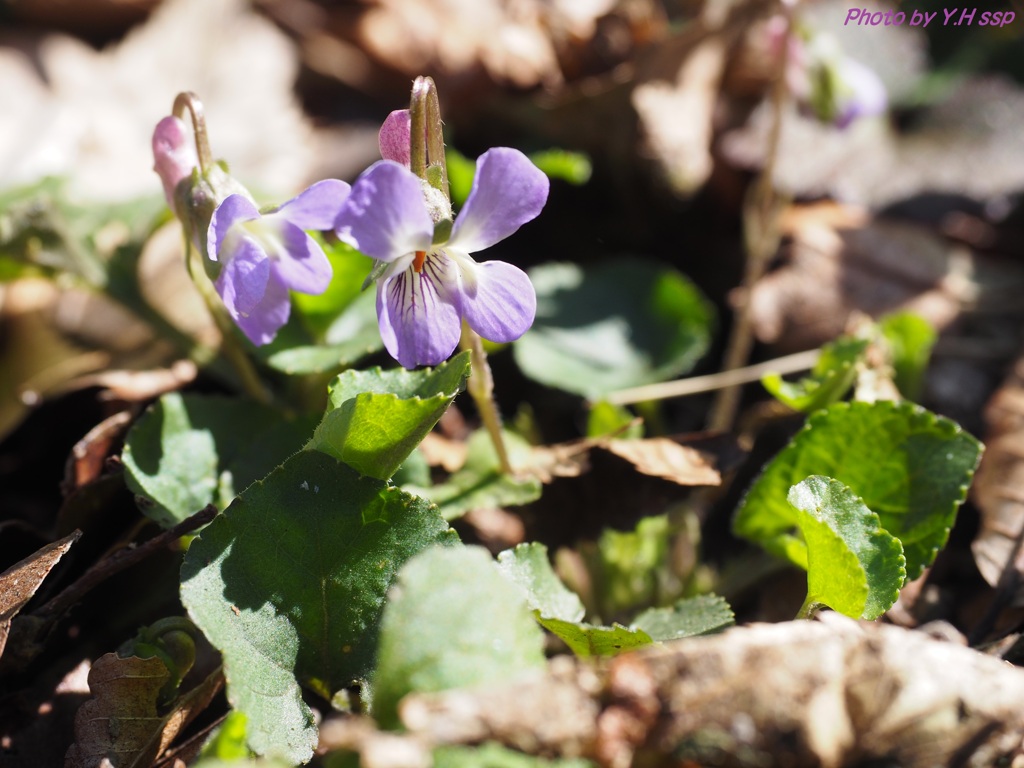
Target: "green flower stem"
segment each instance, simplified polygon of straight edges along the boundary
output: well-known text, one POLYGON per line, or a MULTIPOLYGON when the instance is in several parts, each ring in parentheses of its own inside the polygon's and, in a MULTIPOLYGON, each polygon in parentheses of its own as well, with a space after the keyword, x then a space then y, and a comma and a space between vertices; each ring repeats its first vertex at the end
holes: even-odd
POLYGON ((513 471, 503 437, 501 419, 494 397, 493 377, 480 336, 463 321, 460 346, 471 351, 471 374, 467 384, 467 389, 474 400, 482 421, 490 436, 496 452, 502 473, 512 475, 513 471))
POLYGON ((822 604, 812 598, 810 594, 808 594, 803 604, 794 619, 813 619, 816 613, 823 607, 822 604))
POLYGON ((204 300, 222 336, 221 352, 230 363, 238 375, 242 390, 257 402, 268 404, 273 400, 263 384, 251 360, 241 345, 235 333, 235 327, 202 264, 202 256, 192 244, 190 238, 186 237, 186 259, 190 275, 200 294, 204 300))
POLYGON ((200 174, 204 176, 213 165, 213 160, 206 128, 203 106, 201 101, 193 92, 188 91, 177 94, 171 113, 176 117, 183 120, 186 111, 190 114, 193 126, 193 130, 200 169, 200 174))

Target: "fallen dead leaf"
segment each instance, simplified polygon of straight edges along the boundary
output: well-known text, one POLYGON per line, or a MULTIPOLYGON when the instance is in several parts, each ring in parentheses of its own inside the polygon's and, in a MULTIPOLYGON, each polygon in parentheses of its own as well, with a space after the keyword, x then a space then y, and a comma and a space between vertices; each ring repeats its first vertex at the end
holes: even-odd
POLYGON ((81 536, 81 530, 75 532, 44 547, 0 574, 0 655, 3 654, 10 630, 12 619, 28 602, 35 594, 46 577, 70 548, 81 536))
POLYGON ((750 296, 753 325, 758 338, 765 343, 781 343, 784 350, 815 348, 841 334, 855 311, 874 317, 897 310, 914 311, 940 330, 976 306, 1013 308, 1013 298, 1024 284, 1024 274, 1013 264, 993 263, 917 224, 869 217, 860 209, 850 209, 830 203, 794 207, 783 216, 783 233, 792 240, 783 250, 784 263, 755 284, 750 296))
POLYGON ((992 396, 985 410, 987 430, 985 435, 986 449, 971 489, 971 497, 981 514, 981 527, 972 545, 975 561, 984 579, 1001 593, 999 598, 1010 604, 1024 605, 1024 554, 1021 547, 1024 534, 1024 460, 1024 358, 1020 358, 1000 388, 992 396))
POLYGON ((113 446, 122 439, 132 419, 131 413, 124 409, 105 419, 93 428, 73 446, 65 466, 64 480, 62 484, 62 491, 65 496, 100 477, 107 459, 111 454, 113 446))
MULTIPOLYGON (((898 132, 883 119, 857 120, 844 131, 802 115, 791 104, 784 110, 778 155, 773 174, 774 184, 788 196, 808 198, 826 196, 876 209, 924 193, 965 195, 982 201, 1019 191, 1024 185, 1024 138, 1018 128, 1024 112, 1024 89, 1008 80, 991 77, 967 79, 937 104, 921 111, 910 129, 898 132)), ((720 144, 724 158, 735 166, 753 170, 763 167, 772 119, 772 107, 765 102, 755 111, 745 126, 725 134, 720 144)))
POLYGON ((160 715, 157 709, 158 694, 169 676, 166 666, 159 658, 120 657, 110 652, 96 660, 89 674, 89 684, 93 697, 79 708, 75 720, 75 742, 69 749, 65 759, 65 768, 93 768, 107 760, 112 765, 150 765, 168 747, 191 720, 206 707, 223 684, 223 676, 219 670, 211 674, 198 686, 179 698, 168 714, 160 715))
POLYGON ((683 486, 716 486, 721 484, 721 475, 712 465, 712 461, 709 455, 666 438, 651 438, 640 440, 611 439, 601 446, 613 454, 630 462, 641 473, 668 480, 683 486))
MULTIPOLYGON (((391 754, 445 744, 476 744, 490 740, 532 755, 593 758, 604 768, 665 764, 669 754, 673 765, 786 765, 792 768, 835 768, 886 761, 908 768, 954 765, 979 768, 1008 763, 1021 757, 1024 732, 1024 671, 964 646, 891 625, 858 622, 827 612, 817 620, 737 627, 716 635, 682 640, 616 657, 610 663, 593 665, 560 657, 551 661, 547 673, 506 686, 409 695, 398 707, 407 732, 404 747, 389 743, 391 754)), ((321 747, 372 752, 379 740, 396 738, 394 733, 379 734, 364 721, 359 726, 329 723, 323 728, 321 747)))
POLYGON ((234 174, 253 187, 284 195, 298 189, 309 180, 316 158, 310 130, 292 90, 298 62, 293 46, 275 26, 254 13, 244 0, 167 0, 121 42, 100 52, 70 37, 54 34, 43 37, 30 57, 13 48, 0 48, 0 63, 6 106, 0 117, 0 178, 5 186, 31 183, 47 175, 69 177, 72 196, 83 201, 125 199, 146 194, 159 194, 160 184, 152 170, 150 141, 153 127, 170 109, 177 92, 191 89, 203 98, 214 154, 229 159, 234 174))

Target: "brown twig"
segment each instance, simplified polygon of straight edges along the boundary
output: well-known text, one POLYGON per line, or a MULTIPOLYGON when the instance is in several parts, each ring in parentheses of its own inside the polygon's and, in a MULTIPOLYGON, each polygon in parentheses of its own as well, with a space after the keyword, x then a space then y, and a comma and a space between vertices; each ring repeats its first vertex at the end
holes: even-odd
POLYGON ((218 511, 214 505, 210 504, 172 528, 135 547, 122 549, 99 561, 86 571, 80 578, 32 614, 36 618, 48 623, 52 622, 85 596, 91 590, 112 576, 140 562, 159 550, 164 548, 183 536, 207 524, 214 519, 218 511))

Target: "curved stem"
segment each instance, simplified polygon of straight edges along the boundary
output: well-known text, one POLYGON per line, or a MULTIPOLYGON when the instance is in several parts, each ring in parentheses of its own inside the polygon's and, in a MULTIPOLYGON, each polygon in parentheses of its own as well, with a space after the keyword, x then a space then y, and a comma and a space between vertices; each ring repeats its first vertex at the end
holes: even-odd
POLYGON ((190 91, 178 93, 175 99, 172 112, 175 117, 183 119, 186 111, 190 114, 192 122, 194 135, 201 175, 205 175, 212 166, 213 162, 205 121, 203 106, 197 95, 190 91))

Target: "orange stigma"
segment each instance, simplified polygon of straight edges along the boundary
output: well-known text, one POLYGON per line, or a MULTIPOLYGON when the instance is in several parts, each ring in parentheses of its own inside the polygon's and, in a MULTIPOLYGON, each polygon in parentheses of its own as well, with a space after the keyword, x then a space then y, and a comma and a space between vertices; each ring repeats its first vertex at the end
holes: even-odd
POLYGON ((412 265, 415 272, 419 274, 422 270, 425 261, 426 255, 426 251, 416 251, 414 255, 414 260, 412 265))

